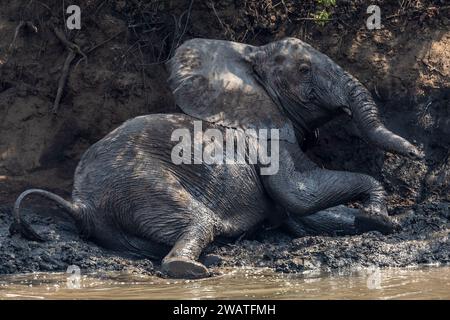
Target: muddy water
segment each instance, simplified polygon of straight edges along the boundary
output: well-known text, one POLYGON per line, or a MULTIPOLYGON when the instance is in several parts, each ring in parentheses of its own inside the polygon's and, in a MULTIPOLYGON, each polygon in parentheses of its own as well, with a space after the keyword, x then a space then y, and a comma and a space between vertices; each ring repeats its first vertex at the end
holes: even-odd
POLYGON ((203 280, 192 281, 163 279, 156 277, 115 273, 73 276, 62 273, 44 273, 0 276, 0 299, 162 299, 309 299, 450 299, 450 267, 427 267, 418 269, 372 269, 340 274, 307 273, 292 275, 281 274, 262 269, 247 269, 225 270, 223 275, 203 280))

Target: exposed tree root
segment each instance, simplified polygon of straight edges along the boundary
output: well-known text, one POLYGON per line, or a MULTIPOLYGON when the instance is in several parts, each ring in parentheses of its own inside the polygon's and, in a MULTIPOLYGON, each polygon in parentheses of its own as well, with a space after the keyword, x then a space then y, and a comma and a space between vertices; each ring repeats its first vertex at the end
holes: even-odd
POLYGON ((22 20, 17 26, 15 30, 14 36, 12 41, 9 47, 10 52, 12 52, 13 51, 15 47, 15 43, 19 33, 21 29, 25 24, 25 21, 22 20))
POLYGON ((76 55, 74 51, 70 50, 65 60, 60 79, 59 78, 57 93, 53 106, 52 113, 57 114, 59 107, 63 91, 69 74, 70 66, 76 55))
POLYGON ((62 96, 69 74, 70 70, 70 66, 72 62, 75 58, 77 54, 81 55, 86 62, 87 60, 87 55, 82 51, 78 45, 68 40, 65 35, 61 30, 54 26, 53 30, 58 39, 63 43, 68 51, 68 54, 64 63, 60 79, 59 78, 57 93, 53 106, 52 111, 55 114, 57 114, 62 96))
POLYGON ((34 31, 36 34, 38 31, 38 30, 36 26, 30 21, 27 21, 21 20, 17 26, 15 30, 13 39, 10 45, 9 44, 8 55, 8 59, 14 51, 15 49, 15 45, 19 34, 22 28, 27 28, 34 31))
POLYGON ((59 29, 55 27, 54 26, 53 30, 55 34, 61 42, 65 45, 67 49, 72 51, 82 56, 86 59, 87 57, 85 53, 83 53, 78 45, 68 40, 67 39, 64 33, 59 29))

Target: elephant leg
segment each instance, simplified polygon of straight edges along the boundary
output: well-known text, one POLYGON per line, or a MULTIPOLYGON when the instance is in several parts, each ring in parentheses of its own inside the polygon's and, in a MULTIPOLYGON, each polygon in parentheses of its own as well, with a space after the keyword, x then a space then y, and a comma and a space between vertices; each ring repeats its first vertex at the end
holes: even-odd
POLYGON ((284 223, 283 227, 291 234, 296 237, 303 237, 309 235, 329 235, 333 236, 340 235, 349 235, 356 234, 358 231, 355 225, 355 218, 360 212, 360 210, 348 207, 343 205, 338 206, 323 210, 311 215, 300 217, 290 215, 284 223))
POLYGON ((381 223, 378 218, 368 214, 358 209, 352 208, 342 205, 341 205, 320 211, 314 214, 302 217, 297 217, 289 216, 283 226, 289 233, 296 237, 303 237, 309 235, 327 235, 334 236, 353 235, 369 231, 379 231, 383 233, 388 233, 390 229, 385 229, 385 224, 381 223))
POLYGON ((361 224, 367 224, 367 215, 378 221, 378 225, 383 225, 381 232, 393 232, 396 226, 388 216, 385 201, 385 193, 381 184, 371 177, 364 174, 322 169, 313 164, 300 149, 298 145, 280 141, 279 168, 277 174, 261 176, 266 189, 273 199, 285 207, 288 212, 296 216, 304 216, 315 213, 325 209, 357 200, 363 200, 365 216, 355 218, 355 223, 357 227, 361 224))
POLYGON ((206 223, 200 223, 190 226, 182 233, 171 250, 163 260, 161 265, 163 271, 171 277, 178 278, 198 278, 207 277, 209 274, 208 270, 204 265, 197 261, 202 251, 213 239, 213 227, 206 223))

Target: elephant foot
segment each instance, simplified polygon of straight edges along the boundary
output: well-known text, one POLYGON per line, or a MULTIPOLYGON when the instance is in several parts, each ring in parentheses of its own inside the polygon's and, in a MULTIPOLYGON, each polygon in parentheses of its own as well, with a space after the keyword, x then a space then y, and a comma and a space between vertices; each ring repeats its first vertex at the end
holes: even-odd
POLYGON ((372 215, 360 214, 355 216, 355 220, 354 222, 355 226, 359 233, 367 232, 372 231, 378 231, 384 234, 390 234, 401 230, 401 227, 399 223, 395 221, 390 217, 386 215, 372 215))
POLYGON ((208 269, 204 265, 199 262, 183 257, 176 257, 172 258, 164 259, 162 263, 162 270, 169 276, 173 278, 181 278, 196 279, 208 277, 210 275, 208 269))

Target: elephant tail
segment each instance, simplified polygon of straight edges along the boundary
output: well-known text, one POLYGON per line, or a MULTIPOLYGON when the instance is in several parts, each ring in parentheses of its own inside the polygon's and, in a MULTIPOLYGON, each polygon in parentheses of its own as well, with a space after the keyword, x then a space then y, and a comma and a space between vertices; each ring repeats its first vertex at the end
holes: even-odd
POLYGON ((30 224, 23 219, 20 214, 20 209, 22 201, 30 194, 37 194, 54 201, 66 211, 76 221, 77 225, 84 221, 82 206, 70 202, 55 194, 48 191, 43 190, 39 189, 30 189, 23 192, 17 199, 14 205, 13 214, 14 221, 11 225, 9 230, 11 234, 20 234, 25 238, 34 241, 43 242, 47 240, 39 235, 30 225, 30 224))

